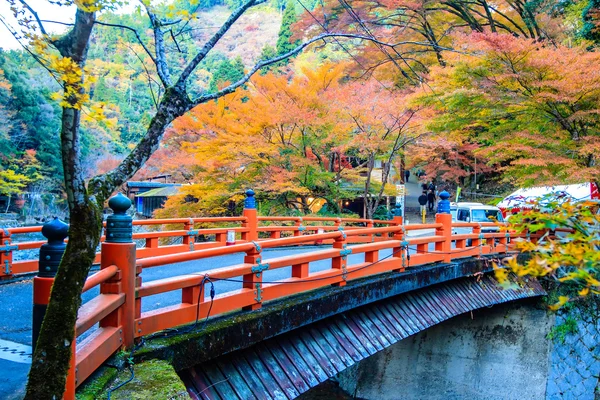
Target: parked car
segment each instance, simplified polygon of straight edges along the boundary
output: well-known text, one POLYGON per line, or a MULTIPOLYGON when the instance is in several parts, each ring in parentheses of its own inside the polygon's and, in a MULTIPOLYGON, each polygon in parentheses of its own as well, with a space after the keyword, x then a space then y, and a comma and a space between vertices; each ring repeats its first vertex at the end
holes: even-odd
MULTIPOLYGON (((453 214, 453 221, 462 222, 472 222, 476 223, 493 222, 504 222, 501 210, 495 206, 485 205, 481 203, 467 202, 451 203, 451 214, 453 214), (453 204, 455 204, 456 217, 454 217, 453 208, 453 204)), ((455 227, 453 230, 453 234, 469 234, 473 232, 473 228, 463 227, 455 227)), ((497 226, 486 226, 481 229, 481 233, 497 233, 501 229, 497 226)), ((471 246, 473 240, 467 239, 467 246, 471 246)))

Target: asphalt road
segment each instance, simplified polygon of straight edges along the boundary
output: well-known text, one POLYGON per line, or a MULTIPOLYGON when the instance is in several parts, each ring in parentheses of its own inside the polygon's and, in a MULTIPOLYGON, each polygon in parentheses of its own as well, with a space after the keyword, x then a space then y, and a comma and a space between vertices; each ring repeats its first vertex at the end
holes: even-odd
MULTIPOLYGON (((24 385, 29 368, 28 358, 23 349, 30 349, 31 343, 32 297, 32 279, 13 283, 0 285, 0 372, 0 398, 13 399, 18 399, 22 397, 24 385)), ((143 283, 178 275, 199 273, 201 276, 203 271, 215 268, 238 264, 243 262, 244 252, 230 255, 145 269, 142 274, 143 283)), ((181 303, 181 291, 174 291, 144 298, 142 302, 142 312, 181 303)), ((263 249, 263 264, 272 258, 315 251, 321 248, 310 247, 279 249, 263 249)), ((286 278, 291 275, 291 266, 281 269, 264 271, 263 281, 272 281, 286 278)), ((242 283, 218 281, 214 283, 217 295, 241 288, 242 283)), ((310 263, 310 273, 330 268, 330 259, 310 263)), ((356 254, 348 256, 348 265, 364 262, 364 254, 356 254)), ((98 289, 93 289, 83 294, 83 303, 87 302, 98 294, 98 289)), ((391 255, 391 250, 382 250, 380 254, 380 259, 391 255)))

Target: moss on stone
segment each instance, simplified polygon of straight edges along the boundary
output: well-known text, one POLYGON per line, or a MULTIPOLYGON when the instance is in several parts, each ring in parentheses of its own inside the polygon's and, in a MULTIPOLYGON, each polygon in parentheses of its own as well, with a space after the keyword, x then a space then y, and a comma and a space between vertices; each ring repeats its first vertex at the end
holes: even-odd
MULTIPOLYGON (((130 370, 126 369, 119 372, 117 378, 111 382, 110 386, 113 390, 111 393, 111 399, 115 400, 170 399, 185 399, 189 398, 186 388, 174 369, 168 362, 160 360, 150 360, 133 366, 134 376, 132 380, 121 387, 115 390, 117 386, 131 378, 130 370)), ((106 399, 108 388, 104 388, 101 393, 97 393, 92 397, 80 397, 79 393, 77 398, 86 399, 90 398, 99 399, 106 399)))
POLYGON ((96 373, 92 378, 86 381, 78 390, 75 397, 79 400, 94 400, 101 397, 101 393, 107 389, 118 375, 117 369, 113 368, 103 368, 96 373))

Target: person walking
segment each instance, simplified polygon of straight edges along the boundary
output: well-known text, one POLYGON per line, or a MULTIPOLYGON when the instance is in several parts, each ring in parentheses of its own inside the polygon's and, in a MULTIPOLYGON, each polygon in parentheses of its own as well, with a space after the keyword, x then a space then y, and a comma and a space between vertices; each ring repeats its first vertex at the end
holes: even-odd
POLYGON ((427 195, 427 199, 428 207, 429 211, 433 212, 436 199, 435 191, 431 189, 427 195))
POLYGON ((404 173, 405 177, 405 183, 409 182, 410 172, 409 168, 408 170, 407 168, 404 173))
POLYGON ((425 191, 423 191, 421 195, 418 197, 418 201, 420 205, 421 215, 425 210, 425 208, 427 204, 428 200, 427 192, 425 191))

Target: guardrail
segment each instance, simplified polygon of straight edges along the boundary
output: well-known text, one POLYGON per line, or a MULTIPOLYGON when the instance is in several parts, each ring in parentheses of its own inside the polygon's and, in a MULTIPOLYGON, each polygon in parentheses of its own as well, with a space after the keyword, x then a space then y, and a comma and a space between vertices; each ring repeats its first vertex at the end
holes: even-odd
MULTIPOLYGON (((100 294, 80 307, 76 327, 76 337, 100 324, 85 340, 74 346, 65 398, 73 400, 76 387, 86 379, 116 351, 122 348, 131 348, 139 338, 164 330, 235 310, 256 310, 266 302, 326 286, 342 286, 352 279, 392 271, 402 272, 413 266, 487 254, 504 254, 514 250, 514 238, 522 236, 505 229, 499 232, 483 233, 482 228, 499 225, 492 223, 452 223, 451 214, 436 214, 436 223, 403 226, 401 217, 386 221, 327 219, 332 225, 322 233, 308 234, 299 228, 305 221, 323 222, 323 219, 288 217, 257 217, 252 202, 247 202, 243 217, 235 220, 243 222, 239 232, 245 235, 242 241, 230 246, 195 249, 177 253, 147 255, 141 258, 132 239, 115 243, 109 227, 106 241, 102 243, 100 254, 100 271, 88 278, 84 286, 84 291, 100 285, 100 294), (243 257, 238 264, 142 283, 144 269, 193 260, 205 260, 215 257, 242 253, 243 257), (267 248, 304 245, 315 241, 330 242, 332 247, 290 256, 265 259, 263 250, 267 248), (142 313, 142 303, 148 296, 181 290, 181 303, 142 313), (285 227, 293 236, 258 240, 258 221, 291 222, 293 226, 270 226, 262 232, 282 232, 285 227), (241 288, 214 295, 206 296, 206 285, 218 281, 233 281, 241 284, 241 288), (290 267, 290 275, 282 279, 268 281, 264 279, 264 272, 290 267), (316 272, 310 272, 310 263, 330 259, 330 268, 316 272), (408 237, 410 230, 434 229, 434 234, 422 237, 408 237), (471 227, 472 233, 452 235, 452 228, 471 227), (362 261, 354 264, 347 263, 350 254, 363 254, 362 261), (343 222, 367 225, 362 227, 342 227, 343 222), (380 251, 391 252, 382 258, 380 251), (386 226, 374 227, 375 222, 386 226)), ((170 224, 175 222, 192 225, 193 221, 186 219, 172 220, 152 220, 152 224, 170 224)), ((124 206, 114 207, 115 218, 126 218, 125 211, 131 203, 124 206)), ((151 241, 161 236, 147 236, 151 241)), ((136 236, 129 231, 129 238, 136 236)))
MULTIPOLYGON (((368 229, 378 225, 396 225, 395 221, 345 218, 293 217, 257 217, 255 209, 244 209, 244 215, 237 217, 153 219, 132 221, 133 226, 150 229, 156 226, 157 230, 133 233, 133 238, 136 242, 136 255, 139 259, 156 256, 183 253, 197 250, 228 246, 227 234, 232 231, 236 237, 235 243, 244 243, 251 240, 260 241, 288 236, 298 237, 319 232, 336 231, 340 228, 368 229), (209 228, 195 228, 199 225, 219 225, 209 228), (168 239, 179 242, 175 244, 160 243, 168 239), (178 225, 182 225, 182 229, 172 229, 178 225), (283 225, 288 222, 294 225, 283 225), (215 240, 205 240, 209 237, 215 240), (272 222, 281 223, 276 225, 272 222)), ((38 270, 38 258, 14 260, 17 252, 27 250, 38 249, 47 241, 20 241, 19 238, 29 234, 41 232, 42 226, 12 228, 0 228, 0 280, 10 279, 21 274, 31 274, 38 270)), ((372 235, 355 236, 353 243, 364 243, 385 240, 385 236, 372 235)), ((100 251, 96 256, 95 263, 100 263, 100 251)), ((324 244, 331 244, 332 240, 325 240, 324 244)), ((106 236, 102 235, 101 242, 106 241, 106 236)))

